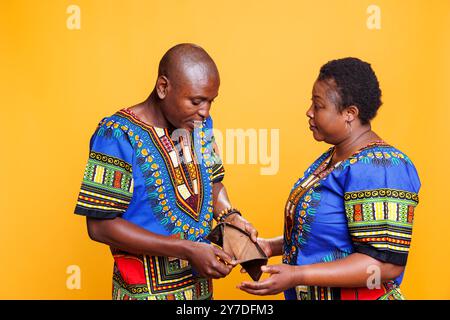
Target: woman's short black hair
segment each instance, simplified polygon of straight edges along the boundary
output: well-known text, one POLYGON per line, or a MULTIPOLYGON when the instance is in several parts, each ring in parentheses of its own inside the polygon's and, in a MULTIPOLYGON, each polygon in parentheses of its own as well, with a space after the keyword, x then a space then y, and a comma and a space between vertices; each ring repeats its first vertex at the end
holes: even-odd
POLYGON ((362 124, 366 124, 376 116, 377 111, 382 104, 381 97, 381 91, 378 80, 370 64, 357 58, 349 57, 330 61, 321 67, 318 80, 323 81, 334 81, 335 88, 339 96, 340 100, 337 106, 340 112, 347 107, 353 105, 359 108, 359 118, 362 124))

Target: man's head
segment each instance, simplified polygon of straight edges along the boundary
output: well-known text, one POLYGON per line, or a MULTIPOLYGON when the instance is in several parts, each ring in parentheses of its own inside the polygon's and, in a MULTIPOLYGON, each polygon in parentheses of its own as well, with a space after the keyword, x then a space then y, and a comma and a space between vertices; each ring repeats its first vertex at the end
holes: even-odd
POLYGON ((176 128, 181 128, 193 131, 195 121, 201 121, 208 117, 212 102, 217 95, 220 83, 220 79, 217 67, 212 59, 205 50, 198 46, 193 44, 178 44, 167 51, 162 58, 159 65, 158 76, 155 88, 155 93, 164 116, 170 124, 176 128))

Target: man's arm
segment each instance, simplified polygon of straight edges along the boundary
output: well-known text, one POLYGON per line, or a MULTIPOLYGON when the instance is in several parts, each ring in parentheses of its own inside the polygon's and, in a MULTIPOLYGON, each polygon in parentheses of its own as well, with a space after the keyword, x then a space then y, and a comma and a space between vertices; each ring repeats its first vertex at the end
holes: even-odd
POLYGON ((119 217, 112 219, 96 219, 87 217, 87 224, 88 232, 91 239, 131 253, 175 257, 189 261, 200 276, 210 278, 220 278, 226 276, 231 270, 234 262, 230 256, 218 248, 209 244, 173 238, 156 234, 138 226, 119 217), (225 265, 217 260, 217 256, 228 263, 230 265, 225 265))

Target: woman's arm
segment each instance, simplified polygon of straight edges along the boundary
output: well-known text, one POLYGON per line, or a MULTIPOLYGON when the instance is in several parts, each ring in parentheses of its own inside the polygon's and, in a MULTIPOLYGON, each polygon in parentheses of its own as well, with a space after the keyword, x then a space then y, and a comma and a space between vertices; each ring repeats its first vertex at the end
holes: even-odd
POLYGON ((395 279, 404 271, 404 267, 388 263, 382 262, 367 255, 359 253, 354 253, 345 258, 330 262, 299 266, 283 265, 262 266, 263 272, 271 274, 270 277, 259 282, 242 282, 238 288, 249 293, 257 295, 267 295, 279 293, 289 288, 301 285, 331 287, 367 287, 370 285, 380 284, 388 280, 395 279))
POLYGON ((300 266, 296 266, 296 272, 295 285, 301 284, 306 285, 333 287, 367 287, 369 278, 378 276, 380 283, 397 278, 404 270, 404 266, 395 265, 390 263, 386 263, 373 258, 368 255, 360 253, 354 253, 345 258, 331 262, 300 266))
POLYGON ((258 237, 257 242, 262 249, 268 257, 270 257, 279 256, 283 254, 283 236, 278 236, 280 237, 270 238, 259 238, 258 237))

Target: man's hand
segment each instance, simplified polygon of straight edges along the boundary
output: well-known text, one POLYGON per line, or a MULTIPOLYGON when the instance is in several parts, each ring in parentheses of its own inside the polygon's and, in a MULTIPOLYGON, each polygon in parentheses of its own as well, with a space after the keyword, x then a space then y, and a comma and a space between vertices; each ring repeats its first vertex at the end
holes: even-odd
POLYGON ((226 218, 224 221, 225 222, 229 223, 244 230, 249 234, 250 234, 250 237, 253 242, 257 242, 257 238, 258 234, 257 230, 253 227, 253 225, 240 215, 236 213, 234 213, 226 218))
POLYGON ((215 279, 222 278, 228 275, 236 264, 236 261, 229 255, 219 248, 211 244, 195 242, 190 242, 190 243, 187 249, 187 259, 191 264, 194 270, 203 278, 213 278, 215 279))
MULTIPOLYGON (((215 214, 217 217, 221 211, 228 208, 231 208, 232 206, 227 193, 225 186, 221 182, 213 183, 213 195, 215 214)), ((224 222, 229 223, 244 230, 249 234, 252 241, 256 243, 258 233, 254 227, 244 218, 238 214, 234 213, 225 218, 224 222)))

